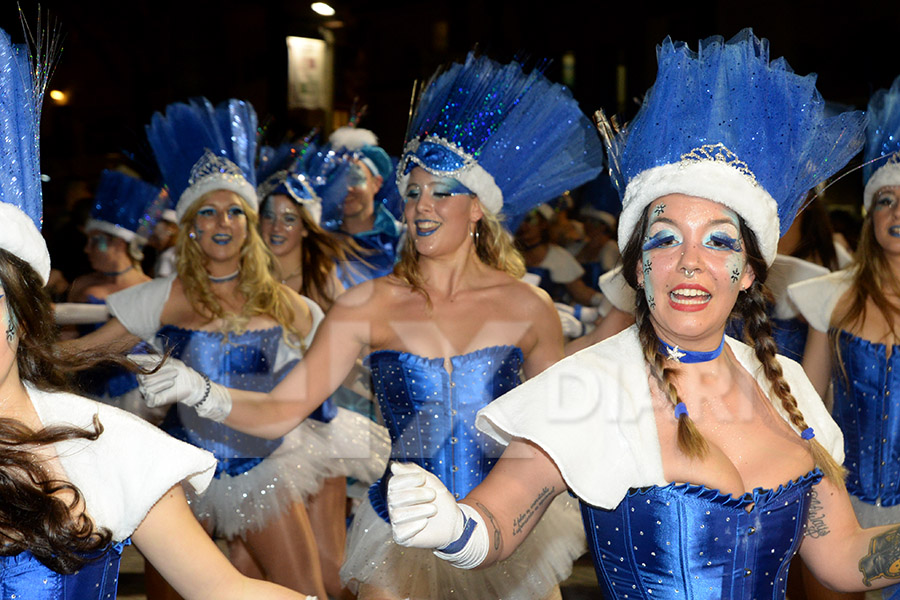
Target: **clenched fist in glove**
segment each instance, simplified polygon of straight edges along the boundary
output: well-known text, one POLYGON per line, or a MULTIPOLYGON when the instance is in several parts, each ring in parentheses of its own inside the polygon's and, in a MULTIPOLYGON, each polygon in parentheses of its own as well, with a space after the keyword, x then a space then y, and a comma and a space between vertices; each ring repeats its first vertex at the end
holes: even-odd
MULTIPOLYGON (((152 408, 177 402, 195 408, 199 416, 222 422, 231 412, 232 402, 230 394, 224 386, 210 381, 207 376, 196 371, 177 359, 169 357, 154 373, 141 373, 137 375, 140 390, 146 404, 152 408)), ((128 356, 129 360, 145 369, 154 369, 161 358, 149 355, 133 354, 128 356)))
POLYGON ((481 564, 487 555, 489 538, 485 521, 474 508, 464 504, 458 504, 453 496, 436 476, 413 463, 395 463, 391 465, 392 475, 388 483, 387 502, 394 540, 402 546, 433 549, 435 555, 450 562, 460 568, 471 569, 481 564))

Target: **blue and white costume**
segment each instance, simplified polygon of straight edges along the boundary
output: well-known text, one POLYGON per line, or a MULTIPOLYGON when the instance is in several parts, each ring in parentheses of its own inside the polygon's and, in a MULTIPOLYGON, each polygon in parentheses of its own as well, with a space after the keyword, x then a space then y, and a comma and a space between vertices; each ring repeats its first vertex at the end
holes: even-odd
POLYGON ((74 439, 55 444, 55 448, 66 480, 77 487, 83 498, 85 510, 96 528, 108 528, 112 534, 111 545, 73 575, 63 575, 49 569, 27 551, 14 556, 0 557, 0 597, 34 600, 104 600, 115 597, 121 553, 131 536, 160 497, 182 480, 187 480, 193 492, 200 493, 208 486, 215 469, 215 458, 209 453, 174 439, 138 418, 118 409, 71 394, 43 392, 28 385, 27 391, 43 425, 71 425, 91 430, 95 414, 105 430, 96 440, 74 439))
MULTIPOLYGON (((176 404, 170 410, 162 427, 176 437, 213 452, 219 461, 214 482, 203 497, 191 498, 192 509, 199 519, 211 522, 218 534, 230 538, 247 530, 262 528, 268 519, 316 492, 326 478, 346 476, 369 482, 377 478, 384 469, 388 451, 387 435, 382 428, 363 416, 338 408, 328 400, 314 415, 280 440, 268 440, 242 433, 200 416, 193 409, 176 404)), ((269 391, 285 376, 302 356, 301 348, 308 347, 323 316, 321 309, 311 300, 305 299, 313 314, 313 328, 298 348, 287 342, 280 326, 238 334, 184 329, 159 323, 162 309, 169 296, 174 276, 152 281, 111 295, 108 299, 109 310, 128 330, 161 350, 171 348, 174 356, 221 384, 256 391, 269 391)))
MULTIPOLYGON (((647 371, 635 326, 567 358, 502 397, 479 413, 476 425, 501 444, 521 437, 541 447, 555 463, 568 487, 581 504, 585 530, 601 587, 606 598, 668 598, 701 597, 741 599, 762 598, 783 599, 788 564, 800 544, 807 514, 810 488, 822 477, 817 469, 773 490, 758 489, 736 498, 701 486, 669 483, 665 478, 647 371)), ((840 464, 843 458, 842 435, 798 364, 779 356, 785 376, 808 424, 815 429, 816 437, 840 464)), ((768 398, 774 396, 751 347, 726 337, 728 345, 741 365, 752 375, 768 398)), ((790 424, 789 418, 778 400, 772 406, 790 424)))
MULTIPOLYGON (((900 360, 900 346, 893 346, 889 357, 887 346, 858 337, 845 330, 836 332, 842 366, 834 365, 832 378, 834 399, 832 414, 845 436, 846 468, 848 472, 846 485, 859 520, 863 528, 900 522, 900 381, 893 376, 894 367, 900 360)), ((812 328, 821 332, 831 332, 831 323, 837 303, 853 286, 853 270, 843 270, 789 287, 791 299, 812 328)))
MULTIPOLYGON (((392 440, 391 460, 415 463, 435 474, 457 498, 463 498, 484 479, 504 450, 502 446, 474 428, 476 412, 519 384, 523 358, 520 348, 508 346, 494 346, 450 358, 450 372, 441 358, 427 358, 392 350, 375 351, 366 359, 373 375, 373 389, 392 440)), ((557 583, 569 575, 573 561, 586 550, 578 516, 570 499, 560 497, 525 543, 508 560, 481 571, 461 571, 434 556, 429 550, 406 548, 393 543, 385 496, 387 479, 383 478, 371 486, 368 499, 355 518, 349 534, 347 558, 341 571, 342 579, 354 585, 359 582, 391 590, 400 597, 480 599, 493 598, 544 598, 557 583)))

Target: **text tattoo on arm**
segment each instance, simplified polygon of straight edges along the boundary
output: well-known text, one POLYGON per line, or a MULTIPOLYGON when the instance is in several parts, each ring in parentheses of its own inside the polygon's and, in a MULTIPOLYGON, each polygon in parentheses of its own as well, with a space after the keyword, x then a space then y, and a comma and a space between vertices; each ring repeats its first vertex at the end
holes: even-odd
POLYGON ((824 507, 818 496, 817 490, 814 486, 811 491, 811 496, 810 505, 808 513, 806 529, 803 535, 813 538, 820 538, 829 534, 830 532, 825 521, 824 507))
POLYGON ((531 519, 534 515, 548 500, 553 498, 555 494, 555 488, 544 487, 534 501, 530 505, 527 510, 514 519, 513 524, 513 536, 520 534, 525 526, 531 519))

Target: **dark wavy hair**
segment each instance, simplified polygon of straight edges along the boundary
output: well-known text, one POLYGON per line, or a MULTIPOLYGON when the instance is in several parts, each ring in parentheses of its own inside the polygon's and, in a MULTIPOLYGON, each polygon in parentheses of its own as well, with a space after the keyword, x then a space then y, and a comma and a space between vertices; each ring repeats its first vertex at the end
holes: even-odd
MULTIPOLYGON (((111 533, 105 529, 97 529, 85 511, 80 491, 71 483, 50 477, 42 466, 45 459, 37 450, 64 440, 77 439, 96 440, 104 430, 96 417, 91 430, 62 426, 49 426, 36 431, 15 419, 0 416, 0 509, 0 556, 12 556, 28 550, 40 561, 55 571, 66 574, 75 572, 90 560, 90 554, 102 550, 110 543, 111 533)), ((132 364, 122 357, 103 351, 69 353, 55 345, 57 334, 49 297, 43 287, 43 281, 29 264, 11 253, 0 249, 0 280, 17 340, 16 361, 20 379, 43 391, 55 392, 74 390, 74 374, 101 364, 114 363, 134 371, 132 364)))

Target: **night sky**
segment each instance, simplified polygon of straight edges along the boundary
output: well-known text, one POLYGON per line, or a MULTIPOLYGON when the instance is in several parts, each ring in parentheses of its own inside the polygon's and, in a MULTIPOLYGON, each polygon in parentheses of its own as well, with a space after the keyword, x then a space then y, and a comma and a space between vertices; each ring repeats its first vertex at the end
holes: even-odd
MULTIPOLYGON (((502 62, 521 56, 535 63, 549 58, 548 77, 559 82, 563 54, 573 52, 576 62, 573 92, 587 114, 600 107, 632 117, 639 99, 655 77, 655 46, 667 35, 695 46, 699 38, 717 34, 729 38, 748 25, 771 42, 772 56, 785 56, 797 73, 818 72, 820 90, 828 100, 863 109, 872 90, 888 86, 900 70, 900 2, 767 2, 671 3, 660 9, 650 3, 469 1, 445 2, 372 2, 335 0, 336 17, 322 18, 310 11, 308 1, 102 1, 43 1, 41 6, 59 21, 64 49, 50 87, 65 90, 71 98, 65 107, 46 100, 42 133, 43 171, 52 177, 44 192, 49 204, 61 202, 64 183, 76 178, 93 182, 102 168, 119 164, 122 153, 135 156, 130 166, 152 178, 152 163, 143 130, 152 113, 173 102, 201 95, 217 102, 233 96, 251 101, 266 127, 266 143, 274 144, 305 133, 315 124, 330 129, 322 114, 305 111, 287 113, 285 35, 319 37, 319 27, 328 25, 335 36, 335 109, 347 111, 356 97, 370 109, 361 126, 375 130, 389 154, 400 154, 413 80, 427 78, 441 63, 461 59, 474 47, 502 62), (626 105, 616 104, 616 66, 626 67, 626 105)), ((23 39, 14 2, 6 0, 0 23, 18 42, 23 39)), ((32 23, 37 13, 36 2, 24 0, 21 8, 32 23)))

